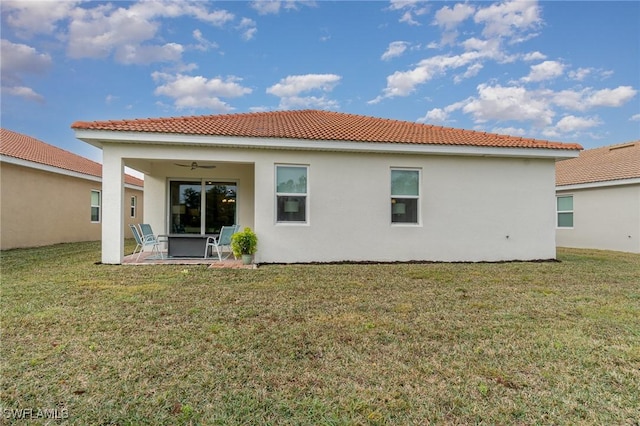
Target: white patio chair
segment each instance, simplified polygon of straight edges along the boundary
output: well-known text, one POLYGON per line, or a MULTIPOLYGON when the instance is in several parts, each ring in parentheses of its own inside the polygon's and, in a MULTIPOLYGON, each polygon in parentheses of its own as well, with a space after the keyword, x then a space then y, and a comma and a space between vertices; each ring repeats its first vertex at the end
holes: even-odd
POLYGON ((151 225, 142 223, 138 226, 140 227, 141 235, 143 241, 147 241, 148 243, 155 242, 156 244, 156 249, 161 258, 164 258, 162 251, 159 249, 160 245, 164 243, 168 243, 168 235, 155 235, 152 229, 151 225))
POLYGON ((154 251, 162 256, 160 252, 158 247, 159 243, 155 237, 152 238, 144 237, 135 225, 129 224, 130 228, 133 234, 135 240, 137 244, 132 255, 138 254, 136 261, 138 261, 145 247, 152 246, 152 252, 154 251))
POLYGON ((237 232, 239 228, 239 225, 233 225, 229 226, 223 226, 218 237, 208 237, 205 248, 204 259, 208 258, 208 254, 209 250, 215 248, 218 255, 219 262, 223 260, 222 256, 223 248, 227 246, 229 253, 223 258, 226 259, 231 255, 231 236, 237 232))

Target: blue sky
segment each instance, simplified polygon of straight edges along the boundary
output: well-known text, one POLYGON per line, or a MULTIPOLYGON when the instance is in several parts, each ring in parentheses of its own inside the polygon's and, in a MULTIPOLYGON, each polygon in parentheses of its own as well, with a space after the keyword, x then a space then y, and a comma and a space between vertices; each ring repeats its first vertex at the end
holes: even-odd
POLYGON ((581 144, 590 148, 640 139, 640 1, 473 2, 439 1, 369 1, 147 2, 1 1, 2 18, 1 73, 2 78, 1 125, 100 162, 101 152, 77 140, 69 126, 75 121, 157 117, 297 109, 322 109, 581 144))

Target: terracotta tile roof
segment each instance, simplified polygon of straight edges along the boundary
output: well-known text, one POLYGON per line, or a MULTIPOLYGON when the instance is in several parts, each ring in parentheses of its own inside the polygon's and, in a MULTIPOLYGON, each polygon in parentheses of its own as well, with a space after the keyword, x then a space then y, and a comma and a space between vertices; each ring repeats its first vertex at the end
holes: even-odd
MULTIPOLYGON (((83 157, 57 147, 50 145, 32 137, 6 129, 0 127, 0 154, 19 159, 41 164, 96 177, 102 177, 102 165, 83 157)), ((133 176, 125 175, 125 182, 132 185, 143 186, 143 181, 133 176)))
POLYGON ((590 183, 624 179, 640 178, 640 141, 614 145, 582 151, 578 157, 560 161, 556 163, 556 186, 590 183))
POLYGON ((300 110, 219 115, 176 117, 110 121, 76 122, 70 127, 76 129, 133 132, 168 133, 173 134, 265 138, 291 138, 295 139, 391 143, 418 144, 459 145, 491 147, 536 148, 571 150, 583 149, 579 144, 569 144, 443 127, 424 124, 328 111, 312 110, 300 110))

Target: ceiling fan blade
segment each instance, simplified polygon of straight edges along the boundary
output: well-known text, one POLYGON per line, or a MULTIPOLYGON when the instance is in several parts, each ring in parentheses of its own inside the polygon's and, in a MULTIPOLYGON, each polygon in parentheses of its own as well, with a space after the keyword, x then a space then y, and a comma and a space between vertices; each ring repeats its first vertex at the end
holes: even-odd
POLYGON ((190 170, 194 170, 198 168, 212 169, 217 167, 214 165, 198 165, 197 162, 193 162, 190 164, 185 164, 173 163, 176 165, 182 167, 188 167, 192 169, 190 170))

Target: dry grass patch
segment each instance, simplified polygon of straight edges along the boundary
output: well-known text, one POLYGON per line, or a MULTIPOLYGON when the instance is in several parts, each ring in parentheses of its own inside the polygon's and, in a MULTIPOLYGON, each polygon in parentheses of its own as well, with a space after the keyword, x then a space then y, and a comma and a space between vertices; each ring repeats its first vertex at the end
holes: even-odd
POLYGON ((65 407, 71 424, 469 424, 637 424, 640 420, 640 285, 640 256, 620 253, 561 249, 559 263, 265 266, 256 270, 220 270, 197 266, 169 266, 145 267, 97 265, 99 245, 89 243, 2 252, 2 292, 1 401, 3 410, 65 407))

